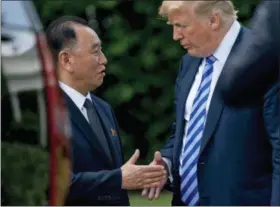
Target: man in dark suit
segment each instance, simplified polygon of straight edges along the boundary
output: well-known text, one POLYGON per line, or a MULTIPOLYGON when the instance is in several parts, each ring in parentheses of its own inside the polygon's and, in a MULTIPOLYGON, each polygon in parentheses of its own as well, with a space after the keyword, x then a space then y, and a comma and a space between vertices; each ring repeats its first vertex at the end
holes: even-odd
POLYGON ((101 49, 101 42, 95 31, 88 26, 87 22, 77 17, 72 17, 66 16, 58 19, 51 23, 47 30, 47 38, 57 64, 57 70, 59 81, 59 85, 63 92, 69 111, 72 132, 71 136, 72 158, 72 179, 71 184, 65 205, 78 205, 82 206, 87 205, 107 205, 120 205, 125 206, 129 205, 129 201, 127 193, 127 189, 140 189, 159 185, 159 181, 165 176, 166 172, 163 166, 146 166, 134 165, 139 156, 139 149, 124 165, 120 137, 116 119, 114 114, 109 104, 97 97, 91 92, 102 84, 105 73, 105 67, 107 60, 101 49))
POLYGON ((169 180, 163 180, 159 188, 144 189, 142 194, 147 195, 150 199, 157 198, 162 187, 167 183, 173 192, 172 205, 266 205, 275 204, 280 194, 278 186, 280 170, 279 161, 280 146, 277 138, 276 119, 277 94, 279 87, 268 89, 262 100, 242 107, 236 107, 226 104, 221 95, 221 81, 229 67, 228 60, 232 59, 232 54, 253 36, 251 31, 241 26, 237 20, 236 12, 230 1, 164 1, 160 8, 160 15, 168 17, 168 21, 173 27, 173 39, 180 42, 183 47, 188 50, 188 54, 182 57, 175 88, 175 98, 176 120, 173 125, 173 132, 161 153, 157 152, 152 163, 165 165, 169 172, 169 180))
POLYGON ((264 94, 275 82, 280 80, 279 72, 280 68, 280 1, 263 1, 257 8, 251 22, 253 35, 252 38, 248 39, 238 50, 236 50, 229 62, 231 66, 227 71, 221 83, 223 85, 222 90, 224 98, 229 104, 246 104, 261 100, 264 94))
MULTIPOLYGON (((265 93, 266 93, 265 98, 270 97, 268 103, 275 103, 268 107, 268 114, 273 115, 272 117, 266 116, 265 122, 267 122, 270 131, 273 135, 271 141, 275 143, 275 145, 280 145, 280 95, 279 91, 280 83, 280 75, 279 77, 280 68, 280 1, 263 1, 257 8, 255 13, 251 21, 253 36, 234 53, 227 64, 231 65, 224 75, 224 77, 221 81, 223 99, 230 105, 238 107, 250 104, 262 100, 265 93), (278 90, 278 96, 269 96, 278 90), (269 93, 265 92, 270 88, 270 93, 269 93), (276 81, 278 84, 274 85, 276 81)), ((271 204, 279 206, 280 204, 280 180, 279 167, 277 172, 276 170, 273 175, 274 179, 273 185, 275 196, 272 196, 271 204)), ((273 159, 276 165, 280 166, 280 151, 275 150, 273 153, 273 159)))

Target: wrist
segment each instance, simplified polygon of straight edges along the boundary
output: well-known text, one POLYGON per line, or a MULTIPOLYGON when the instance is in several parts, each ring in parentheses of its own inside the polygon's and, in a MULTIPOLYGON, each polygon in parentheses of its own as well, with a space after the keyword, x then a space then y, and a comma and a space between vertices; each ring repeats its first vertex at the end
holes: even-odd
POLYGON ((163 161, 162 164, 164 167, 167 173, 167 176, 169 176, 169 168, 166 162, 163 161))
POLYGON ((121 189, 125 189, 125 185, 124 180, 125 182, 123 169, 121 166, 120 171, 121 176, 120 177, 121 189))

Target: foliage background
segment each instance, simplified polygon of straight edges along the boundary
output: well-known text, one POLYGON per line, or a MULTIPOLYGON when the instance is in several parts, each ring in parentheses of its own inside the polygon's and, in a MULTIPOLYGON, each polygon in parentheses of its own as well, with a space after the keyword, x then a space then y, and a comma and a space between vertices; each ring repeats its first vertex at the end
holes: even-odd
MULTIPOLYGON (((169 128, 174 119, 173 99, 175 79, 180 58, 185 52, 178 44, 172 40, 172 28, 166 25, 164 21, 159 19, 157 13, 162 0, 121 0, 117 1, 109 0, 82 0, 78 1, 62 0, 42 0, 34 2, 45 29, 51 21, 63 15, 75 15, 87 19, 92 26, 98 33, 103 42, 103 50, 108 59, 107 74, 104 84, 96 91, 97 95, 110 103, 116 114, 121 131, 126 161, 131 156, 136 148, 140 149, 141 153, 140 163, 148 163, 152 158, 154 151, 160 149, 168 138, 169 128)), ((21 123, 16 123, 12 118, 10 104, 3 79, 1 75, 1 114, 2 118, 1 127, 2 141, 14 142, 11 144, 2 142, 2 166, 1 170, 2 178, 1 190, 4 185, 2 196, 5 192, 5 200, 1 195, 1 205, 45 205, 46 186, 41 185, 48 182, 47 158, 45 151, 21 144, 14 144, 18 142, 32 144, 37 143, 38 127, 38 115, 35 94, 30 93, 22 94, 20 98, 22 104, 23 118, 21 123)), ((233 0, 234 4, 239 12, 239 21, 246 25, 254 10, 260 0, 233 0)), ((166 200, 162 200, 158 205, 169 205, 170 197, 166 200)), ((141 205, 139 197, 133 199, 132 204, 141 205)), ((157 203, 146 203, 143 205, 154 205, 157 203)))

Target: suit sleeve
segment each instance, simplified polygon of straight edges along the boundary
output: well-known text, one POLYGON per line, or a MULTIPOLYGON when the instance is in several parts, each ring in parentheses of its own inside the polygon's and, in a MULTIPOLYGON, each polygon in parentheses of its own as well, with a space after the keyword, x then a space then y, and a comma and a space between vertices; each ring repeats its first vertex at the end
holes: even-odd
MULTIPOLYGON (((162 147, 161 152, 162 156, 168 159, 172 162, 173 155, 173 151, 175 140, 176 122, 173 122, 171 126, 171 132, 167 142, 163 148, 162 147)), ((180 74, 181 74, 183 58, 182 58, 179 66, 179 70, 178 75, 176 79, 175 88, 175 93, 174 106, 174 110, 176 110, 176 106, 178 97, 179 90, 180 74)))
MULTIPOLYGON (((169 176, 168 182, 167 183, 165 187, 167 190, 171 190, 172 192, 173 185, 172 187, 173 178, 171 173, 172 171, 172 164, 174 147, 175 141, 176 123, 177 122, 173 122, 171 126, 171 132, 167 142, 163 148, 160 151, 168 168, 169 176)), ((175 109, 176 111, 176 107, 178 96, 179 91, 180 76, 183 65, 183 58, 182 58, 179 66, 179 70, 178 75, 176 79, 175 88, 174 111, 175 109)))
POLYGON ((266 127, 268 133, 270 138, 270 142, 272 146, 273 151, 272 153, 273 165, 272 186, 272 190, 271 205, 274 206, 280 206, 280 151, 280 103, 279 99, 280 91, 280 84, 278 84, 272 88, 266 95, 265 97, 264 112, 264 119, 266 127))
POLYGON ((121 188, 122 178, 120 169, 113 170, 103 170, 96 172, 91 172, 73 173, 72 171, 72 176, 71 183, 68 194, 66 203, 71 203, 69 204, 77 203, 81 200, 86 199, 90 197, 92 200, 101 201, 108 198, 110 196, 110 192, 114 192, 114 196, 117 192, 121 192, 121 188))

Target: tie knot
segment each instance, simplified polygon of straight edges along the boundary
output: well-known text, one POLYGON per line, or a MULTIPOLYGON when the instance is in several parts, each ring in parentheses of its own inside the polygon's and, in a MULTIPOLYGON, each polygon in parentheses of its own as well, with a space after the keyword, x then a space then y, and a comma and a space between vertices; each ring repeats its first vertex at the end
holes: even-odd
POLYGON ((216 60, 218 59, 214 58, 216 57, 212 55, 207 57, 206 58, 206 62, 211 65, 213 65, 216 60))
POLYGON ((85 103, 84 101, 84 106, 87 110, 88 109, 92 108, 92 103, 90 99, 86 98, 85 103))

